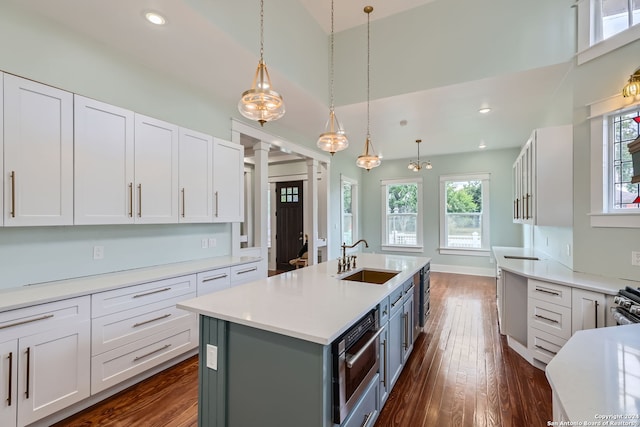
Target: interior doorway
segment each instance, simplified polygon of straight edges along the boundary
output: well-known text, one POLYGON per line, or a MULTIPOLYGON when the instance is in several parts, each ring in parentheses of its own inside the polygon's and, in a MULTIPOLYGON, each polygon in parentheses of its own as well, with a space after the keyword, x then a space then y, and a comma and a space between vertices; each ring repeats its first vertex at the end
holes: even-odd
POLYGON ((303 202, 303 181, 276 182, 276 261, 278 270, 290 270, 296 268, 288 262, 297 257, 300 249, 304 243, 303 218, 304 217, 303 202))

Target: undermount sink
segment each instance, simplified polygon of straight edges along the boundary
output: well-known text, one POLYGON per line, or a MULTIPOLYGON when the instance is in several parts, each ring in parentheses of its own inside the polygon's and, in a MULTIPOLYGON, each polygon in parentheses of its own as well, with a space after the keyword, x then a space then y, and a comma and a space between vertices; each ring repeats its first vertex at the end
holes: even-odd
POLYGON ((341 280, 345 280, 352 281, 362 282, 374 284, 383 284, 385 283, 397 275, 400 271, 386 271, 363 269, 342 278, 341 280))

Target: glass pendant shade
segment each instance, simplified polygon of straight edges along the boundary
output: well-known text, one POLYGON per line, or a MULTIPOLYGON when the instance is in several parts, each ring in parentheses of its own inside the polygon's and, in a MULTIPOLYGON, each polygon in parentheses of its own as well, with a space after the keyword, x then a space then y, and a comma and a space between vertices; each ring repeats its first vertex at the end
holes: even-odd
POLYGON ((373 168, 379 166, 381 162, 380 158, 374 154, 370 154, 369 149, 371 144, 370 137, 367 137, 365 144, 365 149, 364 153, 357 158, 356 165, 367 170, 368 171, 373 168))
POLYGON ((238 104, 238 109, 243 116, 251 120, 257 121, 263 126, 265 122, 277 120, 285 114, 285 107, 283 99, 281 95, 275 91, 271 90, 271 80, 265 63, 261 59, 258 65, 253 81, 251 89, 244 91, 238 104))
POLYGON ((331 109, 329 119, 326 126, 326 131, 319 136, 317 143, 318 148, 328 152, 332 155, 336 152, 344 150, 348 147, 348 140, 333 110, 331 109))
POLYGON ((419 148, 422 141, 422 140, 419 139, 415 141, 417 143, 418 149, 418 153, 417 160, 415 161, 410 161, 408 165, 408 169, 417 172, 424 168, 428 170, 432 169, 432 166, 430 161, 420 163, 420 153, 419 148))
POLYGON ((622 91, 623 97, 634 97, 640 95, 640 69, 637 69, 630 77, 628 83, 624 86, 622 91))

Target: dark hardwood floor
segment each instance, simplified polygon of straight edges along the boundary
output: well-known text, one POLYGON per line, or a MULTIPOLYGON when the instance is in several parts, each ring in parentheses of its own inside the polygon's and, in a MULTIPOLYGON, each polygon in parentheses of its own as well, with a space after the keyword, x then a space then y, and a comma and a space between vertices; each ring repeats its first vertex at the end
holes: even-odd
MULTIPOLYGON (((401 426, 406 427, 434 426, 441 427, 456 426, 503 427, 546 426, 552 416, 550 388, 542 371, 530 365, 507 346, 505 338, 499 334, 495 301, 495 279, 482 277, 440 273, 432 273, 431 313, 425 332, 419 336, 406 366, 379 417, 375 427, 401 426)), ((55 426, 165 426, 180 427, 197 425, 197 358, 194 357, 72 417, 60 422, 55 426)))

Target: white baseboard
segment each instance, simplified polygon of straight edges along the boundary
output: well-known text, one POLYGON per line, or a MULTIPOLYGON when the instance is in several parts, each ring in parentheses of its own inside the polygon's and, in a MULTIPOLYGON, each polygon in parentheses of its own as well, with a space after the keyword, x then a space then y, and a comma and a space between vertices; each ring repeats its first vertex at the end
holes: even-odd
POLYGON ((431 263, 431 271, 436 272, 450 273, 470 275, 484 276, 489 277, 495 277, 495 268, 476 267, 449 265, 435 264, 431 263))

